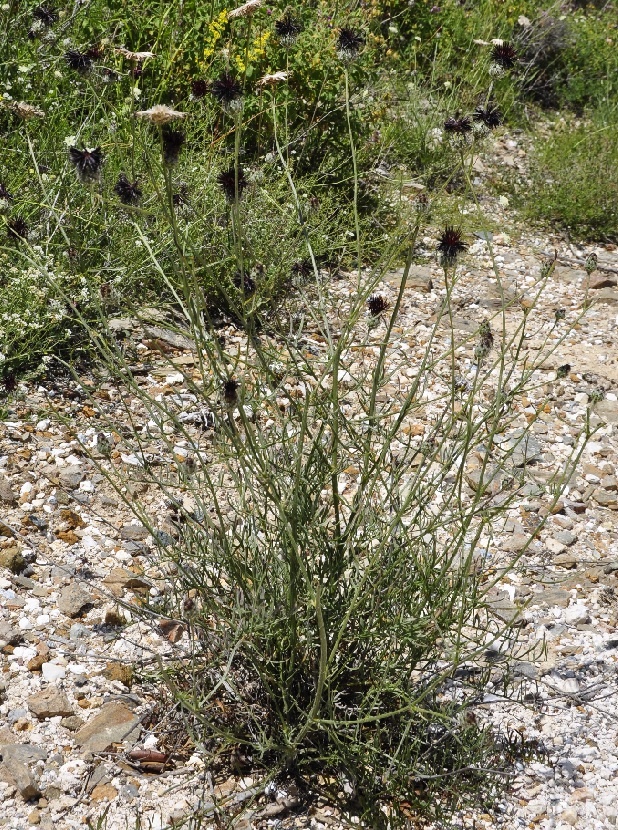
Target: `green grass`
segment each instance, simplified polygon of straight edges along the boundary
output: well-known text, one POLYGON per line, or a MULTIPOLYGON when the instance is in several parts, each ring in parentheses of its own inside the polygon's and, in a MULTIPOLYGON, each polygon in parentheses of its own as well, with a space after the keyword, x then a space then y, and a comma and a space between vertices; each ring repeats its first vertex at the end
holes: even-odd
POLYGON ((569 122, 556 124, 548 137, 537 141, 532 161, 532 189, 526 187, 527 193, 518 197, 519 204, 527 216, 546 225, 564 229, 572 239, 580 239, 597 242, 618 240, 618 122, 614 116, 601 116, 575 127, 569 122))

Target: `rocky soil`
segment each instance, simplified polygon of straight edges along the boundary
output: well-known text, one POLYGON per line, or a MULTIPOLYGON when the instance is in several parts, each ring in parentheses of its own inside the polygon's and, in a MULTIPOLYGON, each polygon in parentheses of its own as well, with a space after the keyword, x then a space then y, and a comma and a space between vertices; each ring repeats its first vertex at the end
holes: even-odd
MULTIPOLYGON (((158 661, 183 656, 191 647, 182 625, 165 619, 139 620, 130 609, 146 595, 156 598, 165 587, 165 570, 153 554, 153 538, 126 503, 137 499, 163 535, 169 531, 169 505, 162 493, 140 481, 140 460, 130 439, 134 427, 143 426, 144 410, 111 380, 81 379, 91 396, 87 398, 72 381, 19 386, 0 427, 0 827, 74 828, 105 815, 109 830, 136 826, 161 828, 192 814, 197 806, 239 804, 253 796, 253 779, 214 780, 153 680, 158 661), (105 474, 105 468, 125 471, 124 491, 116 492, 105 474)), ((525 447, 517 448, 517 431, 498 437, 514 446, 531 475, 507 521, 488 542, 481 567, 495 570, 520 556, 495 589, 492 600, 495 614, 518 625, 521 647, 533 649, 518 663, 520 703, 504 702, 499 689, 488 689, 480 714, 540 742, 545 754, 518 768, 508 794, 492 814, 458 817, 459 826, 593 830, 615 827, 618 816, 618 369, 615 346, 618 323, 618 255, 613 249, 596 247, 600 267, 588 283, 582 264, 590 252, 518 231, 502 205, 495 199, 489 205, 500 233, 480 230, 460 268, 454 323, 462 365, 473 366, 475 342, 464 339, 485 319, 500 313, 502 302, 489 251, 492 247, 510 306, 506 316, 513 328, 539 282, 542 263, 557 248, 558 264, 539 299, 525 347, 533 355, 543 338, 556 342, 573 327, 544 366, 538 395, 522 403, 521 417, 542 412, 525 447), (588 412, 597 430, 557 505, 545 484, 572 452, 588 412), (551 508, 546 524, 530 544, 530 534, 551 508), (564 319, 556 321, 556 309, 565 309, 564 319)), ((153 396, 174 397, 192 429, 199 430, 199 409, 185 383, 196 359, 190 341, 154 324, 122 319, 112 324, 135 348, 138 383, 153 396)), ((443 294, 443 274, 434 259, 435 239, 428 235, 408 281, 394 348, 413 365, 425 344, 443 294)), ((305 810, 292 793, 274 790, 245 815, 244 825, 293 824, 318 828, 338 823, 336 812, 321 802, 305 810)), ((171 446, 152 433, 144 452, 164 463, 171 446)), ((356 283, 351 275, 332 284, 343 312, 356 283)), ((390 275, 381 288, 393 297, 398 275, 390 275)), ((171 448, 178 461, 188 454, 181 439, 171 448)), ((231 347, 242 336, 231 329, 224 333, 231 347)))

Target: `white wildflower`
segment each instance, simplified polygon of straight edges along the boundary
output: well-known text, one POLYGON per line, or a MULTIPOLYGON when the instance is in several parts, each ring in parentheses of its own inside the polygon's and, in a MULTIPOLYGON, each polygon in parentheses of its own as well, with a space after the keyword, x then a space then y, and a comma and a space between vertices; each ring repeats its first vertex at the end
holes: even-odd
POLYGON ((244 4, 228 13, 228 20, 251 16, 262 6, 262 0, 249 0, 244 4))
POLYGON ((135 116, 141 118, 147 119, 156 126, 162 126, 172 121, 183 119, 187 116, 187 113, 176 111, 164 105, 158 105, 154 106, 147 110, 135 112, 135 116))

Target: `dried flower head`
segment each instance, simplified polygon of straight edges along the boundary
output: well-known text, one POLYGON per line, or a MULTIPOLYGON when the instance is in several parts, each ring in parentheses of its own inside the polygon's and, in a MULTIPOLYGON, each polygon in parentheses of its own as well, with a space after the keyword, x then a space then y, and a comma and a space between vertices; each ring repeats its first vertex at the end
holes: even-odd
POLYGON ((229 72, 225 72, 212 82, 210 89, 212 94, 226 112, 238 112, 242 109, 243 103, 243 92, 241 83, 229 72))
POLYGON ((293 279, 298 282, 302 282, 309 278, 313 273, 313 266, 310 259, 305 259, 296 262, 292 265, 291 272, 293 279))
POLYGON ((95 61, 99 60, 103 58, 105 53, 105 47, 103 43, 99 43, 89 47, 84 53, 90 60, 95 61))
POLYGON ((230 406, 236 404, 238 400, 238 391, 240 384, 236 379, 230 378, 223 383, 222 390, 222 396, 225 403, 230 406))
POLYGON ((34 19, 40 21, 44 26, 51 27, 58 18, 58 16, 54 8, 49 6, 40 5, 35 8, 32 13, 34 19))
POLYGON ((189 192, 188 185, 184 182, 179 183, 179 191, 173 194, 172 199, 174 207, 180 207, 188 204, 188 196, 189 192))
POLYGON ((153 106, 147 110, 135 112, 135 117, 146 119, 156 126, 160 127, 167 124, 172 121, 185 119, 187 113, 177 111, 166 106, 166 105, 159 104, 153 106))
POLYGON ((181 151, 186 139, 184 131, 174 129, 168 125, 165 125, 162 130, 162 144, 163 156, 165 164, 172 166, 178 162, 181 151))
POLYGON ((556 375, 557 379, 562 379, 566 378, 569 374, 571 370, 571 365, 567 363, 558 367, 556 371, 556 375))
POLYGON ((503 115, 497 106, 493 103, 489 103, 485 106, 478 106, 473 113, 473 119, 476 124, 488 130, 492 130, 500 126, 503 122, 503 115))
POLYGON ((566 317, 566 311, 564 308, 560 308, 555 310, 554 314, 555 318, 555 321, 558 322, 565 319, 566 317))
POLYGON ((34 106, 24 102, 12 101, 3 101, 2 103, 5 108, 13 112, 20 118, 23 120, 29 120, 35 118, 44 118, 46 113, 34 106))
POLYGON ((195 79, 191 84, 191 93, 194 99, 200 99, 206 96, 209 90, 209 86, 208 82, 204 79, 195 79))
POLYGON ((64 56, 66 62, 70 69, 83 73, 88 72, 92 66, 92 58, 88 56, 88 54, 80 52, 81 51, 73 49, 67 51, 64 56))
POLYGON ((372 294, 367 301, 367 306, 369 314, 373 317, 377 317, 389 308, 390 303, 387 298, 380 294, 372 294))
POLYGON ((262 0, 249 0, 241 6, 234 9, 228 13, 228 19, 230 20, 252 16, 262 5, 262 0))
POLYGON ((346 62, 350 62, 356 59, 365 43, 365 37, 363 33, 348 27, 342 27, 339 31, 337 42, 337 54, 340 60, 346 62))
POLYGON ((9 370, 5 370, 2 375, 2 379, 1 382, 5 393, 9 394, 17 390, 18 384, 17 378, 14 372, 9 370))
POLYGON ((285 82, 288 80, 289 74, 287 71, 277 71, 277 72, 263 76, 262 78, 258 80, 256 85, 259 87, 271 86, 281 82, 285 82))
POLYGON ((246 272, 242 274, 239 270, 234 274, 233 282, 234 286, 239 290, 243 292, 246 297, 250 296, 254 294, 257 288, 257 284, 255 279, 250 273, 246 272))
POLYGON ((430 198, 427 193, 421 191, 416 198, 415 203, 416 211, 420 214, 425 215, 429 213, 431 206, 431 202, 430 198))
POLYGON ((473 127, 470 118, 466 116, 458 117, 449 117, 444 123, 444 131, 449 135, 464 135, 470 133, 473 127))
POLYGON ((479 328, 479 340, 475 350, 475 357, 479 365, 480 365, 492 349, 494 341, 489 322, 484 319, 479 328))
POLYGON ((597 270, 598 264, 598 258, 596 253, 592 252, 586 258, 584 267, 587 274, 589 276, 597 270))
POLYGON ((302 30, 302 26, 299 21, 295 19, 290 10, 286 10, 282 18, 275 22, 274 27, 277 36, 282 46, 289 48, 294 45, 298 37, 302 30))
POLYGON ((437 248, 443 267, 451 266, 455 264, 459 255, 467 250, 467 246, 463 240, 463 235, 461 230, 452 226, 447 225, 439 240, 437 248))
POLYGON ((588 396, 589 404, 593 405, 601 401, 605 398, 605 391, 601 387, 597 387, 590 392, 588 396))
POLYGON ((236 171, 234 166, 221 172, 217 177, 217 182, 223 191, 228 201, 232 202, 236 200, 236 195, 240 198, 248 183, 245 175, 243 169, 239 166, 236 177, 236 171))
POLYGON ((114 51, 123 56, 128 60, 135 63, 142 63, 147 60, 155 57, 155 54, 149 51, 143 51, 137 52, 129 50, 123 47, 116 47, 114 51))
POLYGON ((22 217, 14 217, 7 222, 7 233, 9 238, 18 241, 27 240, 29 232, 29 228, 28 225, 22 217))
POLYGON ((103 161, 103 154, 100 147, 89 149, 85 148, 81 150, 75 147, 70 147, 69 152, 69 159, 76 171, 79 180, 83 183, 100 180, 100 174, 103 161))
POLYGON ((499 41, 494 44, 492 49, 491 56, 490 74, 496 77, 500 77, 507 71, 515 67, 517 60, 517 53, 512 44, 507 41, 499 41))
POLYGON ((141 189, 139 188, 137 180, 131 183, 125 173, 120 173, 116 184, 114 190, 122 203, 126 205, 136 205, 141 197, 142 193, 141 189))

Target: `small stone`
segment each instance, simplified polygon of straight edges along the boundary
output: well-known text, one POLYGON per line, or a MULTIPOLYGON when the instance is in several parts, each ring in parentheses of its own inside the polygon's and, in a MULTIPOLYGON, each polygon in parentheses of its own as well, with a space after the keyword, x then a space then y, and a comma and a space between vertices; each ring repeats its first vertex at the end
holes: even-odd
POLYGON ((553 562, 556 566, 565 568, 566 569, 573 569, 577 567, 578 563, 578 557, 572 553, 566 552, 554 557, 553 562))
POLYGON ((131 687, 133 676, 133 670, 132 666, 114 661, 107 663, 105 670, 103 672, 103 676, 112 681, 116 681, 121 683, 128 688, 131 687))
POLYGON ((98 784, 92 791, 90 795, 90 799, 95 802, 105 801, 112 801, 118 796, 118 791, 110 784, 98 784))
POLYGON ((93 597, 78 584, 73 583, 61 589, 57 601, 57 605, 60 611, 71 618, 78 616, 86 607, 93 605, 93 597))
POLYGON ((69 731, 74 732, 78 731, 82 727, 84 726, 84 722, 79 716, 75 715, 70 715, 72 716, 62 718, 60 725, 69 731))
POLYGON ((576 625, 580 623, 584 623, 589 621, 589 613, 587 607, 580 603, 576 603, 565 610, 565 622, 570 625, 576 625))
POLYGON ((103 752, 112 744, 122 742, 140 723, 140 717, 135 715, 127 706, 118 702, 111 702, 104 705, 98 714, 75 735, 75 742, 86 751, 95 752, 103 752))
POLYGON ((560 543, 568 547, 572 546, 577 540, 577 536, 571 532, 567 530, 562 530, 564 531, 559 531, 554 534, 553 538, 560 543))
POLYGON ((29 710, 40 719, 59 716, 69 716, 73 714, 73 710, 65 693, 61 691, 54 686, 50 686, 30 696, 27 701, 29 710))
POLYGON ((616 505, 618 502, 618 493, 599 489, 595 489, 593 493, 593 498, 599 505, 603 506, 607 506, 616 505))
POLYGON ((85 472, 80 466, 74 465, 70 465, 62 468, 59 474, 59 481, 60 485, 67 489, 73 489, 77 488, 82 480, 85 476, 85 472))
POLYGON ((18 574, 25 570, 27 564, 20 549, 17 545, 12 545, 0 551, 0 567, 4 568, 15 574, 18 574))
POLYGON ((3 762, 0 766, 0 779, 14 785, 19 792, 22 798, 26 801, 37 798, 41 795, 39 787, 29 769, 23 762, 13 758, 9 763, 3 762))
POLYGON ((30 812, 28 816, 28 820, 29 824, 34 825, 38 825, 41 820, 41 812, 36 808, 30 812))
POLYGON ((500 543, 500 546, 503 550, 514 553, 519 552, 530 542, 530 537, 528 534, 514 533, 511 537, 500 543))
POLYGON ((578 814, 576 809, 572 808, 567 808, 561 813, 560 817, 563 821, 572 826, 576 825, 578 821, 578 814))
POLYGON ((66 674, 66 668, 63 666, 53 662, 44 662, 41 668, 43 679, 48 682, 52 682, 64 678, 66 674))
POLYGON ((150 536, 150 531, 142 525, 132 524, 127 524, 122 527, 120 531, 121 539, 132 541, 142 541, 146 539, 150 536))
POLYGON ((555 554, 559 554, 563 553, 566 549, 566 545, 560 542, 558 539, 551 537, 545 540, 545 546, 550 552, 555 554))
POLYGON ((0 474, 0 501, 8 505, 12 505, 16 504, 18 499, 11 486, 8 480, 5 476, 0 474))
POLYGON ((618 283, 615 277, 614 277, 609 274, 598 273, 591 276, 589 280, 589 288, 592 290, 615 287, 618 283))
POLYGON ((618 491, 618 479, 613 475, 611 476, 605 476, 601 479, 600 484, 605 490, 610 491, 618 491))

